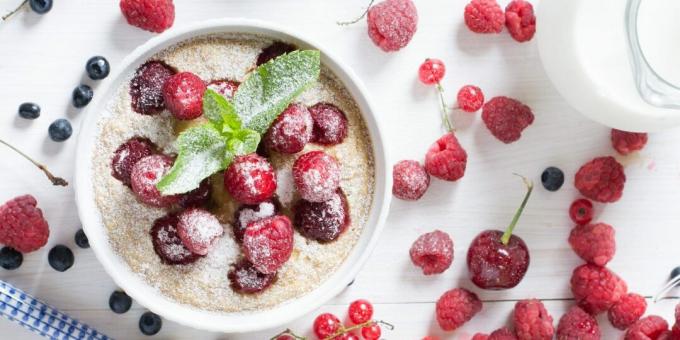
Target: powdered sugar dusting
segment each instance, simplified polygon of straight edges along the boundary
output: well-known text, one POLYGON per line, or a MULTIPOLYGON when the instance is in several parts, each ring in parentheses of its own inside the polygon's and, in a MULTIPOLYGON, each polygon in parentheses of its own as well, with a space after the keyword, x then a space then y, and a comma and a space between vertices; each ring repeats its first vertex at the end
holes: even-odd
POLYGON ((223 234, 223 228, 216 217, 207 211, 200 209, 191 209, 179 214, 178 233, 184 245, 194 253, 202 255, 206 255, 209 251, 214 241, 223 234))
POLYGON ((273 203, 269 202, 263 202, 258 205, 258 210, 247 208, 240 211, 239 218, 239 223, 243 226, 247 226, 251 222, 266 218, 275 215, 275 207, 273 203))

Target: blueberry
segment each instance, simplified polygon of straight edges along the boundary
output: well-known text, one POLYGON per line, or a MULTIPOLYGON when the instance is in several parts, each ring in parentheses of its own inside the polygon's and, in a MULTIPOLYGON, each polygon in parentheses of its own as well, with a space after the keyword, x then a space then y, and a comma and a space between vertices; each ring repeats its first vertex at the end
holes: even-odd
POLYGON ((139 322, 139 327, 141 332, 146 335, 153 335, 159 332, 162 326, 162 319, 158 315, 148 311, 141 315, 139 322))
POLYGON ((62 142, 66 140, 71 136, 73 131, 71 125, 69 121, 65 119, 57 119, 49 126, 48 131, 50 137, 53 141, 58 142, 62 142))
POLYGON ((18 112, 19 116, 25 119, 36 119, 40 116, 40 112, 41 110, 39 106, 37 104, 28 102, 26 103, 22 103, 19 107, 18 112))
POLYGON ((126 312, 130 309, 132 304, 132 300, 125 292, 121 291, 115 291, 110 295, 109 302, 109 307, 113 312, 118 314, 122 314, 126 312))
POLYGON ((89 77, 94 80, 100 80, 106 78, 109 74, 110 70, 110 66, 108 62, 104 57, 100 56, 94 56, 87 61, 85 69, 89 77))
POLYGON ((12 270, 16 269, 22 265, 23 259, 23 255, 19 252, 12 248, 8 247, 3 247, 0 251, 0 267, 1 267, 7 270, 12 270))
POLYGON ((54 2, 51 0, 31 0, 29 1, 31 9, 36 13, 39 14, 44 14, 50 11, 54 2))
POLYGON ((92 88, 87 85, 81 84, 74 89, 72 95, 72 102, 73 106, 77 108, 81 108, 87 105, 91 101, 94 94, 92 88))
POLYGON ((51 267, 59 272, 63 272, 69 269, 74 263, 74 256, 72 251, 67 247, 63 245, 57 245, 50 250, 48 256, 48 261, 51 267))
POLYGON ((680 265, 679 267, 675 267, 672 271, 670 275, 670 279, 672 279, 678 276, 680 276, 680 265))
POLYGON ((545 169, 541 176, 542 183, 546 190, 551 191, 556 191, 560 189, 564 182, 564 173, 558 168, 552 166, 545 169))
POLYGON ((75 237, 75 242, 78 247, 85 249, 90 248, 89 240, 88 239, 83 229, 81 229, 76 232, 75 237))

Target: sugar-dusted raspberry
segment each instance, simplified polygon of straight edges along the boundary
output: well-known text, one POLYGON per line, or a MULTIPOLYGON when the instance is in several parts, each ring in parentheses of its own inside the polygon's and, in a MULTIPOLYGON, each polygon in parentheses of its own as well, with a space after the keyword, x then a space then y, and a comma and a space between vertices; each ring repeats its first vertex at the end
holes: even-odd
POLYGON ((417 29, 418 19, 417 9, 411 0, 386 0, 373 6, 369 9, 367 19, 369 36, 376 45, 386 52, 398 51, 409 43, 417 29))
POLYGON ((597 314, 606 311, 623 297, 627 292, 627 285, 621 278, 607 268, 589 264, 585 264, 578 267, 574 270, 570 281, 571 285, 571 290, 577 303, 583 309, 592 314, 597 314))
POLYGON ((483 106, 484 102, 484 96, 482 91, 479 87, 472 85, 465 85, 458 91, 457 95, 457 99, 458 107, 462 110, 466 112, 476 112, 483 106))
POLYGON ((331 198, 340 184, 341 167, 338 161, 332 156, 322 151, 312 151, 299 156, 295 161, 292 169, 295 186, 301 197, 306 200, 312 202, 322 202, 331 198))
POLYGON ((479 33, 501 33, 505 21, 505 16, 502 9, 496 1, 497 0, 473 0, 465 7, 464 16, 465 23, 472 32, 479 33))
POLYGON ((118 147, 114 153, 111 163, 111 175, 120 181, 126 186, 130 186, 130 178, 133 166, 141 159, 154 153, 155 146, 149 139, 138 137, 133 137, 118 147))
POLYGON ((487 340, 489 339, 489 335, 482 333, 476 333, 472 336, 471 340, 487 340))
POLYGON ((207 87, 204 81, 199 77, 193 73, 189 72, 181 72, 174 75, 167 80, 163 87, 163 95, 166 107, 178 120, 189 120, 197 118, 201 116, 203 111, 203 103, 202 99, 207 87))
POLYGON ((425 193, 429 187, 430 181, 430 176, 425 169, 419 162, 412 160, 403 160, 394 165, 393 170, 393 183, 392 192, 394 196, 400 199, 414 201, 420 199, 425 193))
POLYGON ((647 133, 640 133, 628 132, 615 129, 611 129, 611 139, 612 145, 616 151, 622 155, 627 155, 633 152, 643 149, 649 139, 647 133))
POLYGON ((532 39, 536 30, 536 16, 535 16, 532 4, 524 0, 513 0, 506 6, 505 13, 505 24, 512 38, 519 42, 525 42, 532 39))
POLYGON ((22 195, 14 198, 4 203, 0 208, 0 243, 10 247, 22 253, 28 253, 39 249, 45 245, 49 237, 49 226, 42 213, 41 209, 37 207, 37 201, 32 195, 22 195))
POLYGON ((176 214, 169 214, 155 220, 152 229, 151 227, 150 233, 154 250, 160 258, 162 263, 172 265, 176 265, 193 263, 202 256, 193 253, 187 248, 186 248, 177 234, 178 219, 176 214))
POLYGON ((120 6, 121 12, 129 24, 148 31, 160 33, 170 28, 173 24, 175 16, 175 12, 174 5, 172 0, 120 0, 120 6))
POLYGON ((451 181, 455 181, 464 176, 467 163, 467 153, 459 143, 457 139, 453 133, 447 133, 431 145, 426 154, 425 161, 425 169, 431 175, 440 179, 451 181))
POLYGON ((482 303, 475 293, 463 288, 457 288, 445 292, 438 300, 436 304, 436 318, 439 325, 444 331, 453 331, 474 317, 482 308, 482 303))
POLYGON ((245 204, 257 204, 271 198, 276 190, 277 184, 276 174, 271 164, 264 158, 256 154, 243 155, 235 158, 225 172, 224 184, 228 192, 238 201, 245 204))
POLYGON ((606 157, 599 157, 592 160, 583 165, 578 171, 575 176, 575 186, 582 195, 592 200, 605 203, 617 202, 622 196, 626 179, 623 166, 613 157, 608 156, 606 157))
POLYGON ((506 144, 514 142, 520 139, 523 130, 533 123, 534 116, 530 108, 526 105, 515 99, 502 96, 493 98, 484 104, 482 114, 482 118, 486 126, 495 137, 506 144))
POLYGON ((255 205, 242 205, 236 212, 234 221, 232 225, 234 236, 237 242, 241 243, 243 239, 243 235, 248 224, 252 222, 276 215, 279 211, 279 207, 277 202, 273 200, 268 200, 255 205))
POLYGON ((130 83, 130 88, 129 93, 131 97, 131 105, 134 111, 141 114, 149 115, 153 115, 161 112, 165 107, 162 88, 165 83, 175 72, 172 68, 160 61, 149 61, 142 65, 136 70, 135 74, 130 83))
POLYGON ((277 118, 270 127, 265 136, 264 141, 268 148, 281 153, 292 154, 302 151, 307 143, 311 140, 314 123, 312 116, 309 111, 303 104, 297 103, 292 103, 277 118))
POLYGON ((556 333, 557 335, 557 340, 601 340, 601 332, 596 319, 577 306, 572 306, 567 313, 563 315, 559 321, 556 333))
POLYGON ((344 232, 350 223, 350 219, 349 206, 345 195, 340 188, 327 201, 321 202, 311 202, 304 200, 299 200, 293 208, 295 225, 303 236, 321 242, 329 242, 337 239, 342 232, 344 232))
POLYGON ((227 79, 222 79, 220 80, 214 80, 207 84, 207 88, 212 90, 220 94, 229 100, 232 100, 240 84, 239 82, 227 79))
POLYGON ((520 300, 515 304, 513 316, 513 322, 517 338, 521 340, 540 340, 545 339, 549 340, 553 338, 554 334, 553 319, 546 309, 541 301, 536 299, 520 300))
POLYGON ((247 226, 243 239, 243 250, 246 257, 259 272, 266 274, 273 274, 290 258, 293 248, 293 230, 291 222, 286 216, 279 215, 252 222, 247 226))
POLYGON ((629 293, 623 296, 620 300, 611 307, 608 312, 608 318, 612 325, 617 329, 624 330, 637 321, 644 315, 647 305, 645 298, 638 294, 633 293, 629 293))
POLYGON ((569 242, 572 248, 577 255, 587 262, 600 266, 605 266, 613 257, 616 251, 615 232, 614 228, 607 224, 603 223, 597 223, 573 227, 569 237, 569 242))
POLYGON ((424 62, 420 66, 418 72, 419 79, 423 84, 428 85, 433 85, 439 83, 443 78, 445 74, 446 68, 444 63, 440 59, 432 58, 426 58, 424 62))
POLYGON ((270 45, 264 48, 258 56, 256 62, 257 66, 261 65, 284 54, 289 53, 296 50, 298 48, 295 46, 284 42, 276 41, 270 45))
POLYGON ((173 159, 165 155, 151 155, 141 159, 133 166, 131 174, 131 186, 132 190, 140 201, 148 205, 156 207, 168 207, 178 202, 181 197, 178 195, 170 195, 168 196, 162 195, 156 186, 161 179, 170 169, 174 163, 173 159))
POLYGON ((569 211, 569 215, 573 222, 579 225, 583 225, 591 222, 593 215, 593 205, 591 201, 587 199, 576 199, 571 205, 569 211))
POLYGON ((655 340, 665 333, 669 330, 669 326, 666 320, 659 316, 655 315, 649 315, 633 323, 628 329, 623 340, 655 340))
POLYGON ((325 103, 318 103, 308 108, 313 120, 312 142, 323 145, 336 145, 342 143, 348 134, 348 121, 343 111, 333 104, 325 103))
POLYGON ((177 233, 185 246, 193 253, 201 255, 206 255, 223 233, 223 228, 216 216, 206 210, 199 208, 192 208, 179 213, 178 220, 177 233))
POLYGON ((253 294, 263 291, 276 281, 276 273, 266 274, 259 272, 247 259, 243 259, 231 265, 231 268, 228 273, 228 278, 230 281, 230 287, 236 292, 244 294, 253 294))
POLYGON ((504 327, 494 331, 488 336, 487 340, 516 340, 518 339, 512 331, 506 327, 504 327))
POLYGON ((424 234, 417 238, 411 247, 409 252, 411 260, 416 266, 421 267, 424 275, 440 274, 450 267, 453 261, 454 255, 454 246, 453 241, 447 233, 436 229, 435 231, 424 234))
POLYGON ((205 178, 200 184, 199 187, 189 192, 182 194, 178 202, 179 206, 183 208, 198 207, 202 207, 208 204, 210 200, 211 195, 211 191, 212 186, 209 178, 205 178))

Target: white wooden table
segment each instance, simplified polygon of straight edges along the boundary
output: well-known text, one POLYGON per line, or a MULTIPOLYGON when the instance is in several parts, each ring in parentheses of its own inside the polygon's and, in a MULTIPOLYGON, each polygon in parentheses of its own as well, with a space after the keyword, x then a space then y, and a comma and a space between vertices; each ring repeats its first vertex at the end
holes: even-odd
MULTIPOLYGON (((416 0, 420 18, 419 29, 409 47, 389 55, 378 50, 367 37, 365 21, 349 27, 337 27, 334 21, 354 17, 368 1, 262 0, 175 0, 177 12, 175 26, 218 17, 245 17, 272 21, 305 33, 345 60, 367 85, 395 160, 407 158, 422 160, 426 149, 441 133, 436 93, 416 82, 417 68, 425 57, 443 58, 448 69, 443 83, 452 102, 454 91, 467 82, 479 85, 487 96, 506 95, 518 98, 532 107, 537 118, 518 143, 502 145, 485 129, 478 114, 457 114, 458 136, 470 155, 466 177, 454 184, 434 180, 428 193, 417 203, 395 201, 379 245, 353 285, 321 309, 289 326, 307 333, 316 314, 329 311, 344 315, 348 302, 361 297, 374 301, 377 317, 392 322, 397 329, 383 332, 386 339, 418 339, 431 333, 446 339, 467 339, 475 331, 489 332, 506 324, 515 300, 532 297, 544 299, 556 322, 572 301, 568 283, 572 269, 580 263, 565 241, 572 225, 566 212, 571 201, 578 196, 571 182, 576 169, 589 158, 614 153, 608 141, 609 129, 582 118, 559 97, 542 70, 534 42, 516 44, 507 33, 488 36, 471 34, 463 25, 462 14, 466 1, 416 0), (568 179, 561 191, 548 193, 539 184, 516 231, 531 248, 532 264, 522 283, 514 289, 491 293, 474 288, 467 277, 465 261, 466 247, 476 234, 485 228, 504 228, 522 197, 523 187, 511 172, 523 173, 538 182, 541 171, 550 164, 564 169, 568 179), (447 231, 455 241, 455 261, 443 275, 425 277, 409 262, 408 249, 417 235, 437 228, 447 231), (456 287, 473 288, 485 302, 483 312, 454 334, 443 334, 434 320, 434 302, 446 290, 456 287)), ((53 11, 42 17, 25 10, 0 26, 0 136, 47 163, 54 172, 73 181, 75 138, 56 144, 47 137, 47 126, 55 119, 65 117, 73 121, 76 132, 83 113, 70 107, 70 91, 84 79, 84 62, 93 55, 105 55, 115 69, 124 56, 153 35, 126 25, 118 8, 118 1, 90 0, 55 1, 53 11), (32 122, 17 118, 17 106, 24 101, 35 101, 42 107, 42 117, 32 122)), ((0 202, 28 192, 36 196, 52 230, 47 247, 25 256, 23 266, 15 271, 0 270, 0 278, 20 287, 118 339, 146 338, 137 329, 138 318, 146 309, 135 303, 131 311, 120 316, 108 310, 108 295, 116 288, 90 251, 77 248, 72 236, 80 228, 72 188, 51 187, 33 167, 4 148, 0 148, 0 202), (47 251, 56 244, 65 244, 75 252, 75 266, 62 274, 47 265, 47 251)), ((616 227, 618 252, 609 267, 626 279, 631 290, 651 297, 665 281, 671 269, 680 263, 680 248, 676 243, 680 234, 680 129, 651 135, 648 147, 638 155, 623 159, 628 178, 623 199, 614 205, 597 205, 597 218, 616 227)), ((255 334, 231 335, 205 333, 166 321, 157 339, 266 339, 279 330, 255 334)), ((31 339, 36 337, 8 322, 0 320, 0 339, 31 339)), ((650 310, 671 319, 674 300, 650 306, 650 310)), ((606 339, 620 337, 601 317, 606 339)), ((12 8, 20 0, 1 0, 0 10, 12 8)))

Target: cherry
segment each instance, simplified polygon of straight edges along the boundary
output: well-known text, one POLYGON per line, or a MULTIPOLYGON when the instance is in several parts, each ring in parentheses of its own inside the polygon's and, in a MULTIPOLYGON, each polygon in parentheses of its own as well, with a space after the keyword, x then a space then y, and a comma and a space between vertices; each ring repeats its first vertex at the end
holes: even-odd
POLYGON ((432 58, 426 58, 424 62, 420 66, 418 72, 419 79, 423 84, 427 85, 431 85, 438 84, 443 78, 445 74, 446 69, 444 63, 440 59, 432 58))
POLYGON ((485 289, 497 290, 515 287, 523 278, 528 268, 530 260, 529 251, 523 240, 512 233, 527 203, 533 189, 533 183, 526 178, 522 177, 527 189, 526 193, 510 224, 504 232, 497 230, 487 230, 482 232, 472 241, 467 254, 467 265, 472 282, 479 287, 485 289))
POLYGON ((361 333, 364 339, 369 340, 377 340, 380 338, 381 334, 381 330, 380 326, 376 323, 374 323, 369 326, 364 327, 361 329, 361 333))
POLYGON ((340 320, 334 315, 330 313, 323 313, 318 316, 315 320, 313 326, 313 330, 318 339, 324 339, 336 333, 340 329, 341 325, 340 320))
POLYGON ((569 211, 570 218, 578 225, 583 225, 587 224, 592 221, 593 215, 593 205, 591 201, 587 199, 582 198, 574 201, 571 205, 569 211))
POLYGON ((360 299, 353 302, 349 305, 348 312, 350 320, 355 324, 360 324, 364 323, 368 321, 372 318, 373 312, 373 308, 372 304, 368 301, 364 299, 360 299))

